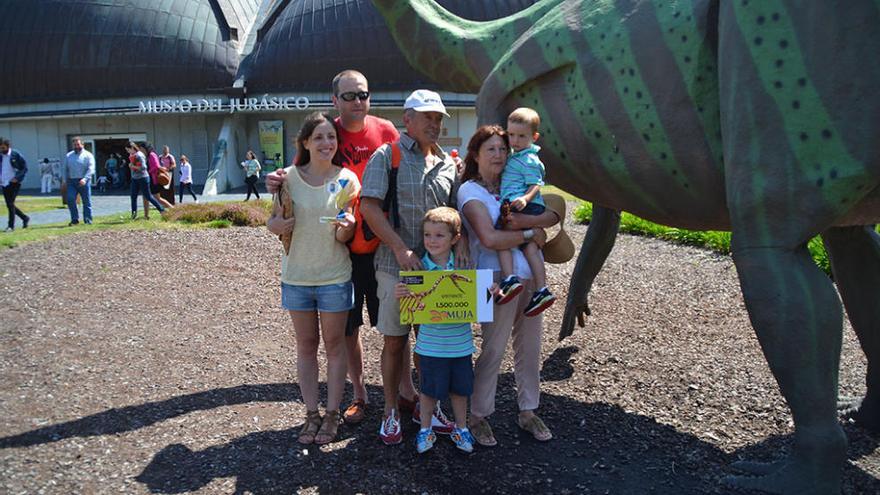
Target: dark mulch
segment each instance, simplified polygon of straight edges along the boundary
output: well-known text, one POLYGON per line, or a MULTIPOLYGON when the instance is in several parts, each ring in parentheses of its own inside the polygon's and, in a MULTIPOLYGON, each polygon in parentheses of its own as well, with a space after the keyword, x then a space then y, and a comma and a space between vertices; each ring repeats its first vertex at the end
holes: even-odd
MULTIPOLYGON (((367 493, 722 493, 728 463, 741 458, 769 459, 779 454, 789 442, 792 422, 750 329, 731 259, 695 249, 622 235, 594 289, 587 328, 557 344, 563 302, 550 309, 545 320, 542 416, 557 438, 541 445, 517 429, 511 356, 505 361, 500 379, 497 413, 490 419, 501 446, 464 456, 443 438, 431 452, 419 457, 411 443, 417 425, 408 421, 404 445, 383 447, 377 437, 381 402, 380 339, 373 330, 365 334, 366 377, 373 406, 363 425, 342 427, 340 440, 322 448, 301 448, 295 440, 305 410, 294 378, 295 348, 289 319, 278 307, 278 242, 263 229, 246 228, 198 231, 106 232, 70 237, 4 251, 0 267, 3 303, 0 348, 0 493, 184 493, 362 492, 367 493)), ((876 439, 847 424, 851 445, 845 472, 845 493, 880 493, 880 461, 876 439)), ((841 393, 854 396, 864 391, 865 360, 848 325, 841 368, 841 393)), ((552 288, 564 297, 573 262, 548 269, 552 288)), ((577 244, 585 229, 571 227, 577 244)))

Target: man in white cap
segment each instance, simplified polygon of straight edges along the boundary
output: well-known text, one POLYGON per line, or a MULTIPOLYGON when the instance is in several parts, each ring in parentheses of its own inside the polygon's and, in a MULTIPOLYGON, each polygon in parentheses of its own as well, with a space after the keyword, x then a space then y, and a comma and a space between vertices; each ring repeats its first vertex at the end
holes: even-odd
MULTIPOLYGON (((399 305, 394 291, 401 270, 419 270, 423 268, 419 258, 423 242, 422 219, 428 210, 442 206, 456 207, 455 192, 459 185, 454 161, 438 145, 443 117, 448 115, 438 93, 427 90, 416 90, 405 100, 403 120, 406 128, 397 145, 400 153, 399 167, 396 176, 396 189, 389 187, 392 165, 392 145, 382 145, 370 158, 363 176, 361 196, 361 211, 366 222, 382 242, 375 255, 377 290, 380 302, 377 329, 385 336, 381 361, 385 404, 383 419, 379 434, 382 441, 388 445, 400 443, 402 439, 398 401, 398 386, 402 372, 401 357, 407 347, 410 326, 399 324, 399 305), (389 201, 392 205, 388 218, 382 210, 387 194, 396 195, 396 201, 389 201)), ((439 409, 435 413, 432 425, 437 433, 450 433, 454 425, 447 421, 439 409)), ((468 265, 467 239, 456 243, 455 259, 457 267, 468 265)))

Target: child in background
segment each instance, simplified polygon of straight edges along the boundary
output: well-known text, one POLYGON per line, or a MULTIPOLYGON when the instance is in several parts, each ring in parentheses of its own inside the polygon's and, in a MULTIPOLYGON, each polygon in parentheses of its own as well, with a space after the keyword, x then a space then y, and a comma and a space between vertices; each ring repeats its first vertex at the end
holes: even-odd
POLYGON ((192 167, 186 155, 180 155, 180 174, 178 192, 179 190, 179 198, 178 203, 182 203, 185 190, 188 190, 189 194, 194 198, 195 204, 199 202, 192 189, 192 167))
MULTIPOLYGON (((432 428, 433 413, 438 402, 449 396, 454 414, 455 426, 450 436, 457 448, 468 453, 473 451, 474 438, 467 427, 467 401, 473 390, 474 377, 471 357, 475 350, 470 323, 422 324, 419 329, 414 351, 420 357, 420 430, 416 438, 417 452, 422 453, 432 448, 437 437, 432 428)), ((427 271, 453 270, 455 265, 452 250, 455 243, 460 239, 462 222, 457 210, 447 207, 438 207, 428 211, 423 218, 423 241, 426 252, 421 261, 427 271)), ((396 288, 395 295, 400 298, 410 295, 408 287, 400 282, 396 288)))
MULTIPOLYGON (((534 144, 541 134, 537 133, 541 118, 533 109, 523 107, 515 110, 508 116, 507 131, 512 154, 509 156, 501 178, 502 221, 506 216, 504 203, 509 202, 509 211, 530 215, 541 215, 545 210, 545 205, 540 193, 540 188, 543 184, 545 169, 537 154, 541 147, 534 144)), ((533 242, 527 242, 521 247, 538 288, 532 296, 524 311, 525 316, 536 316, 553 304, 556 298, 546 286, 546 274, 539 246, 533 242)), ((498 304, 506 304, 522 291, 523 287, 518 278, 513 273, 513 256, 510 250, 502 250, 498 252, 503 279, 500 285, 498 304)))
POLYGON ((98 188, 100 192, 106 192, 106 185, 108 184, 109 180, 107 176, 105 175, 101 175, 103 176, 98 177, 97 182, 98 188))

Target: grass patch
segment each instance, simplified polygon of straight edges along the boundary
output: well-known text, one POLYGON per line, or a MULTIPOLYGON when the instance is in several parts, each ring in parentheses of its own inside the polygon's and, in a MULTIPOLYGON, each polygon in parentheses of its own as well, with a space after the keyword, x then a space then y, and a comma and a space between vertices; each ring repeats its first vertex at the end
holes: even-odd
POLYGON ((95 217, 92 225, 80 224, 68 227, 67 222, 42 225, 33 225, 26 229, 19 228, 12 232, 0 234, 0 249, 17 247, 23 244, 48 240, 64 236, 87 232, 110 230, 166 230, 181 229, 226 228, 233 226, 260 226, 265 224, 271 212, 271 201, 257 201, 245 203, 237 202, 222 202, 179 205, 169 210, 162 217, 153 211, 148 221, 142 217, 132 220, 129 213, 110 215, 95 217))
POLYGON ((228 221, 228 225, 253 227, 265 225, 271 213, 272 203, 263 199, 251 202, 226 202, 204 203, 197 204, 191 203, 177 206, 169 210, 164 216, 165 221, 189 224, 209 224, 213 227, 219 227, 218 221, 228 221))
POLYGON ((567 201, 575 201, 580 202, 582 200, 563 190, 555 186, 551 185, 546 185, 541 187, 541 194, 555 194, 560 196, 567 201))
MULTIPOLYGON (((723 254, 730 254, 731 233, 724 231, 694 231, 664 226, 653 223, 623 211, 621 215, 620 232, 662 239, 682 244, 704 248, 723 254)), ((830 273, 830 262, 821 239, 817 236, 810 240, 807 246, 810 253, 817 265, 827 273, 830 273)), ((581 223, 588 223, 592 217, 592 204, 588 202, 581 202, 575 209, 573 213, 575 220, 581 223)))
MULTIPOLYGON (((20 209, 27 215, 40 212, 59 210, 65 210, 68 208, 62 202, 61 197, 57 195, 51 196, 18 196, 16 199, 16 206, 20 209)), ((9 214, 4 201, 0 201, 0 217, 5 217, 9 214)))

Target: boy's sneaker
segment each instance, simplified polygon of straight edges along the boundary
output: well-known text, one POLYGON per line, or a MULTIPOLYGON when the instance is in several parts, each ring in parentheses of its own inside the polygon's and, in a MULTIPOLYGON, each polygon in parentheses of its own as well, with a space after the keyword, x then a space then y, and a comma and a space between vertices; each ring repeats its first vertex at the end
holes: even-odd
MULTIPOLYGON (((454 422, 449 421, 442 410, 438 401, 432 416, 431 426, 433 431, 438 434, 448 435, 452 433, 455 427, 454 422)), ((413 422, 420 424, 420 403, 417 402, 412 416, 413 422)))
POLYGON ((457 448, 465 452, 469 453, 473 452, 473 446, 475 442, 475 439, 467 428, 459 428, 455 427, 450 437, 455 444, 457 448))
POLYGON ((545 286, 534 293, 524 311, 525 316, 530 317, 536 316, 548 308, 555 302, 556 298, 545 286))
POLYGON ((396 411, 392 410, 388 417, 384 419, 380 427, 379 434, 380 438, 385 445, 395 445, 401 443, 402 439, 402 432, 400 422, 396 415, 396 411))
POLYGON ((521 292, 524 288, 519 279, 514 275, 510 275, 499 284, 499 292, 496 296, 495 300, 496 304, 501 305, 508 303, 521 292))
POLYGON ((432 448, 436 440, 436 436, 434 432, 429 428, 427 429, 420 429, 415 440, 416 447, 419 454, 423 453, 432 448))

